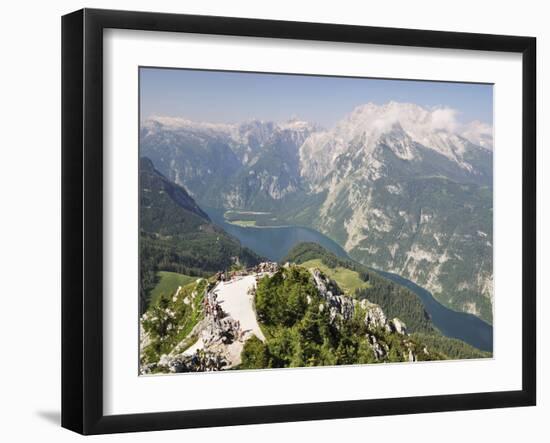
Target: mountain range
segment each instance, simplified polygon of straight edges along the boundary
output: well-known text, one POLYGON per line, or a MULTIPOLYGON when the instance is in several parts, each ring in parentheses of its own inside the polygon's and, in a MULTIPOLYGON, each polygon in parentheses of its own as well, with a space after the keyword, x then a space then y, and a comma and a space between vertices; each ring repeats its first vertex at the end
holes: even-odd
POLYGON ((430 290, 440 302, 456 310, 472 313, 492 323, 493 288, 492 253, 492 180, 493 144, 491 127, 482 123, 459 124, 450 109, 426 109, 413 104, 391 102, 384 105, 367 104, 356 108, 328 131, 298 119, 283 123, 250 121, 239 124, 219 124, 168 117, 152 117, 142 122, 140 137, 140 155, 148 157, 157 171, 182 188, 199 207, 267 214, 254 220, 256 226, 299 225, 316 229, 339 243, 352 258, 365 265, 401 275, 430 290))

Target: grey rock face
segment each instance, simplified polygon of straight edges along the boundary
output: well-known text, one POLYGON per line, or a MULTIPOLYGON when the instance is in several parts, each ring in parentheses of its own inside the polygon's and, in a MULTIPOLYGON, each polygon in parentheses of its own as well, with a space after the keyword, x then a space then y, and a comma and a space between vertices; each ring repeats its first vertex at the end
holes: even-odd
POLYGON ((383 360, 388 356, 389 350, 388 344, 378 339, 376 334, 384 333, 397 334, 403 337, 403 342, 406 346, 408 350, 407 355, 402 356, 409 361, 416 361, 417 357, 411 347, 411 342, 405 338, 408 336, 405 323, 399 319, 395 318, 388 320, 383 310, 379 305, 372 303, 368 299, 363 299, 358 302, 343 294, 337 284, 317 269, 310 270, 320 296, 326 301, 319 306, 321 312, 328 307, 330 314, 330 319, 333 323, 338 319, 346 321, 350 320, 353 316, 356 310, 356 303, 365 313, 364 322, 368 329, 367 338, 373 353, 376 360, 383 360))
POLYGON ((368 335, 368 337, 369 343, 376 359, 380 360, 386 357, 387 353, 389 352, 389 348, 387 344, 383 343, 383 344, 379 343, 375 335, 368 335))
POLYGON ((268 207, 297 192, 302 190, 299 162, 299 148, 315 128, 306 122, 292 121, 281 124, 270 122, 251 121, 238 125, 221 125, 192 122, 180 119, 154 118, 142 124, 140 143, 140 155, 149 157, 160 171, 172 180, 185 187, 205 205, 215 207, 259 209, 268 207))
POLYGON ((185 352, 181 352, 178 345, 170 354, 162 355, 157 365, 171 372, 180 372, 217 371, 232 365, 230 356, 226 351, 228 346, 243 337, 243 332, 239 322, 235 320, 224 312, 213 289, 214 285, 210 285, 205 290, 203 306, 205 318, 197 324, 192 333, 196 335, 202 346, 190 355, 185 352))
POLYGON ((199 350, 194 355, 179 355, 174 357, 162 356, 159 362, 159 366, 167 368, 171 373, 194 372, 200 372, 217 371, 221 370, 230 363, 224 357, 224 356, 218 353, 199 350))
MULTIPOLYGON (((352 318, 354 311, 354 307, 352 299, 345 295, 335 283, 317 269, 312 269, 311 273, 320 296, 326 301, 326 306, 329 310, 330 316, 330 321, 334 322, 336 318, 341 318, 346 321, 352 318)), ((323 304, 323 309, 325 309, 325 305, 323 304)))
POLYGON ((388 322, 388 326, 389 326, 391 332, 395 332, 401 335, 407 335, 407 331, 405 323, 400 320, 401 319, 395 318, 388 322))
POLYGON ((366 325, 369 330, 386 329, 387 323, 387 319, 385 314, 380 306, 369 301, 364 299, 359 303, 362 309, 366 310, 365 321, 364 319, 366 325))
MULTIPOLYGON (((370 345, 376 359, 379 360, 383 359, 387 356, 389 349, 386 343, 380 343, 374 334, 383 331, 392 334, 397 334, 403 337, 403 342, 408 350, 407 354, 402 357, 411 362, 417 361, 417 357, 412 348, 412 343, 406 338, 408 335, 405 323, 398 318, 394 318, 388 321, 384 312, 380 306, 364 299, 359 302, 359 306, 366 311, 364 321, 369 331, 367 335, 370 345)), ((428 355, 426 349, 425 354, 428 355)))

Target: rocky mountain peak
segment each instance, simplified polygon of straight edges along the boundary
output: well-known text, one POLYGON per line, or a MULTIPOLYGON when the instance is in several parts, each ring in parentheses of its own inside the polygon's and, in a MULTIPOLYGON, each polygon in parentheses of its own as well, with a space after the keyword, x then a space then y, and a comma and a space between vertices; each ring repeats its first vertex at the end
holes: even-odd
POLYGON ((430 109, 411 103, 401 103, 392 101, 382 105, 368 103, 357 107, 330 130, 313 133, 300 148, 301 175, 312 184, 311 188, 320 190, 319 185, 333 169, 333 164, 339 157, 352 155, 354 164, 373 165, 368 159, 378 146, 389 147, 397 157, 403 160, 415 160, 419 159, 415 149, 416 145, 443 157, 457 167, 468 173, 474 171, 477 165, 471 163, 471 151, 486 150, 492 148, 492 127, 486 124, 475 122, 465 125, 459 122, 456 111, 450 108, 434 108, 430 109))

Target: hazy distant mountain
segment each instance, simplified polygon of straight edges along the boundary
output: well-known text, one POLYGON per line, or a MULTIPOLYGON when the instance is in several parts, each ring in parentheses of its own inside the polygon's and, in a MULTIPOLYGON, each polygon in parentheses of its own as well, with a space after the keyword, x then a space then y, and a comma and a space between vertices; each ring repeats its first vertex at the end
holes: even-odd
POLYGON ((452 110, 445 109, 428 110, 416 105, 391 102, 382 106, 371 104, 358 107, 329 130, 322 130, 307 122, 293 121, 284 124, 254 121, 237 125, 198 123, 182 119, 156 117, 143 123, 140 142, 141 154, 150 157, 159 171, 188 190, 201 204, 213 207, 272 212, 278 217, 273 223, 285 223, 311 226, 339 242, 352 257, 367 265, 400 274, 431 290, 441 302, 458 310, 470 312, 492 322, 492 129, 479 121, 464 125, 457 123, 452 110))
POLYGON ((142 125, 140 146, 142 155, 149 157, 160 171, 175 182, 186 187, 192 195, 208 206, 215 207, 266 209, 278 204, 282 199, 301 191, 299 148, 311 133, 315 130, 315 126, 295 119, 282 124, 270 122, 252 121, 237 125, 195 123, 182 119, 157 117, 148 120, 142 125))

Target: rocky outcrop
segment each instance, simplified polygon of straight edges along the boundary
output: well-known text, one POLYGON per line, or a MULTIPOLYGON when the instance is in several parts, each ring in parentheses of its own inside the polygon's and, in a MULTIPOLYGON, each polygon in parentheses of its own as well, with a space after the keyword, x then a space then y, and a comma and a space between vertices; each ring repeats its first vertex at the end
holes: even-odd
POLYGON ((401 335, 408 335, 405 323, 400 320, 401 319, 395 318, 388 322, 388 325, 390 332, 395 332, 401 335))
POLYGON ((210 370, 218 370, 224 367, 232 366, 235 362, 235 357, 230 351, 230 345, 237 341, 242 340, 244 333, 239 322, 231 317, 223 310, 221 305, 218 300, 217 294, 214 286, 208 290, 204 297, 203 303, 204 307, 205 318, 202 322, 198 335, 197 348, 191 347, 192 351, 187 350, 184 354, 185 358, 181 359, 178 355, 177 360, 184 363, 175 366, 176 372, 185 372, 187 368, 192 367, 197 364, 202 367, 206 366, 210 370), (190 361, 187 357, 191 357, 190 361))
POLYGON ((203 344, 206 349, 219 344, 229 344, 239 339, 242 334, 239 322, 228 316, 215 321, 208 322, 206 327, 202 331, 200 337, 203 344))
MULTIPOLYGON (((329 278, 318 269, 310 270, 317 289, 321 298, 325 301, 330 313, 330 320, 332 324, 338 319, 347 321, 351 319, 355 312, 357 307, 365 312, 364 321, 368 331, 367 336, 368 342, 376 359, 381 361, 386 359, 390 349, 387 343, 377 337, 377 335, 384 334, 396 334, 401 336, 406 349, 406 355, 403 355, 404 360, 412 361, 416 361, 417 357, 412 347, 412 342, 407 339, 408 335, 405 323, 398 318, 388 320, 382 308, 366 299, 358 301, 346 296, 336 283, 329 278)), ((325 304, 321 304, 319 309, 325 309, 325 304)), ((308 303, 312 302, 308 298, 308 303)))
POLYGON ((357 303, 365 313, 364 321, 369 332, 367 336, 370 345, 376 359, 383 360, 387 357, 389 350, 389 346, 385 343, 376 338, 376 334, 386 333, 393 334, 397 334, 402 337, 402 342, 407 350, 404 359, 410 361, 416 361, 417 358, 412 347, 412 342, 406 338, 408 337, 405 323, 398 318, 394 318, 388 321, 384 312, 380 306, 364 299, 357 303))
POLYGON ((362 309, 366 310, 365 319, 365 323, 368 329, 372 331, 378 328, 382 329, 386 329, 387 324, 387 320, 385 314, 380 306, 376 304, 372 303, 365 299, 364 299, 359 302, 362 309))
POLYGON ((366 299, 364 299, 359 302, 359 306, 366 311, 364 320, 367 327, 370 331, 383 330, 392 333, 396 333, 400 335, 408 335, 405 323, 398 318, 394 318, 388 321, 384 312, 380 306, 371 302, 366 299))
MULTIPOLYGON (((354 307, 352 299, 344 294, 334 281, 331 280, 320 271, 317 269, 312 269, 311 272, 317 289, 321 298, 325 300, 330 316, 331 324, 338 318, 348 321, 353 315, 354 311, 354 307)), ((324 309, 326 305, 322 304, 320 309, 324 309)))
POLYGON ((232 278, 239 277, 243 277, 251 274, 255 274, 258 278, 262 277, 266 275, 272 275, 277 272, 280 268, 277 262, 260 262, 255 266, 247 269, 243 269, 234 271, 219 272, 215 274, 216 280, 219 282, 229 281, 232 278))
POLYGON ((238 362, 240 352, 235 355, 233 344, 243 339, 243 331, 238 321, 226 314, 217 299, 216 288, 215 284, 209 284, 205 290, 202 306, 205 317, 196 325, 188 336, 174 347, 170 353, 162 355, 157 364, 142 366, 141 373, 147 374, 157 370, 174 373, 185 372, 194 372, 215 371, 231 367, 238 362), (194 336, 194 344, 188 345, 194 336))
POLYGON ((375 335, 370 335, 370 333, 367 337, 372 350, 376 359, 380 360, 384 359, 387 355, 389 351, 389 346, 385 343, 380 343, 376 337, 375 335))
POLYGON ((278 263, 274 262, 262 262, 250 270, 249 269, 248 273, 253 272, 251 273, 262 274, 273 274, 277 272, 280 268, 278 263))
POLYGON ((204 372, 221 370, 229 365, 229 363, 226 358, 218 353, 199 350, 191 355, 166 356, 166 355, 162 356, 159 362, 159 366, 168 370, 168 372, 176 373, 189 372, 204 372))

